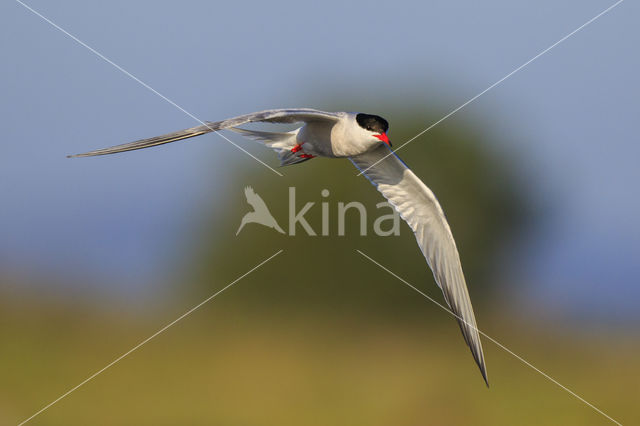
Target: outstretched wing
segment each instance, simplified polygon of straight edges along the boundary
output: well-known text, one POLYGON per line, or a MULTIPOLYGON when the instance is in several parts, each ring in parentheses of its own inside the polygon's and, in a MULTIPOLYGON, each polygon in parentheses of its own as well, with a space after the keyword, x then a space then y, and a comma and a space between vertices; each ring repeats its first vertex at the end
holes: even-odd
POLYGON ((364 154, 350 158, 351 160, 394 207, 414 232, 419 246, 433 272, 434 277, 452 311, 456 316, 463 335, 486 382, 487 381, 486 370, 481 343, 457 248, 450 229, 440 205, 432 192, 395 154, 389 155, 391 149, 382 144, 377 148, 364 154))
POLYGON ((84 157, 110 154, 146 148, 177 141, 212 132, 253 122, 288 123, 319 121, 337 121, 342 117, 342 113, 335 113, 303 108, 296 109, 279 109, 267 110, 239 116, 216 122, 207 122, 203 125, 198 126, 163 135, 114 146, 109 148, 100 149, 80 154, 67 156, 70 157, 84 157))

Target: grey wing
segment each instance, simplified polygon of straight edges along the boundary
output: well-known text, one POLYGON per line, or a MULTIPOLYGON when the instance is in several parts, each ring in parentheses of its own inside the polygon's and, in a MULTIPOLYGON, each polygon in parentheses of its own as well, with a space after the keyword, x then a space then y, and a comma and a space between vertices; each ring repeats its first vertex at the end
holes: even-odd
POLYGON ((305 108, 299 108, 295 109, 279 109, 267 110, 239 116, 224 120, 215 122, 207 122, 203 125, 198 126, 163 135, 136 141, 107 148, 95 150, 81 154, 67 156, 70 157, 84 157, 110 154, 146 148, 186 139, 204 134, 253 122, 290 123, 318 121, 328 121, 333 122, 337 121, 342 117, 344 113, 339 113, 327 112, 305 108))
POLYGON ((434 277, 452 311, 456 316, 463 335, 484 378, 487 382, 486 370, 482 348, 473 310, 462 269, 459 256, 453 236, 440 205, 432 192, 395 154, 389 155, 390 151, 388 147, 381 144, 378 148, 350 159, 359 170, 367 170, 363 173, 371 182, 394 207, 414 232, 419 246, 433 272, 434 277), (381 161, 385 156, 389 157, 381 161))

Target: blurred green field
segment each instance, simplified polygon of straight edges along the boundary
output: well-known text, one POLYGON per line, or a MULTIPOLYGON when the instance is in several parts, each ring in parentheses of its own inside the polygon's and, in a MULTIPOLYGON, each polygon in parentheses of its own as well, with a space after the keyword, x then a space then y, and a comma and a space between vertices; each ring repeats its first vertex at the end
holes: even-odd
MULTIPOLYGON (((394 318, 367 313, 321 313, 278 307, 259 310, 237 307, 230 289, 31 421, 35 425, 102 425, 125 424, 147 425, 206 424, 243 425, 420 425, 427 424, 470 425, 609 424, 606 419, 490 342, 484 341, 491 388, 487 390, 453 319, 426 300, 425 314, 394 318)), ((109 312, 86 305, 4 299, 1 310, 0 399, 0 424, 17 424, 199 302, 159 309, 155 313, 109 312)), ((640 368, 637 339, 587 332, 574 338, 557 326, 527 326, 500 314, 481 314, 479 322, 486 332, 624 424, 640 424, 638 405, 640 368)))

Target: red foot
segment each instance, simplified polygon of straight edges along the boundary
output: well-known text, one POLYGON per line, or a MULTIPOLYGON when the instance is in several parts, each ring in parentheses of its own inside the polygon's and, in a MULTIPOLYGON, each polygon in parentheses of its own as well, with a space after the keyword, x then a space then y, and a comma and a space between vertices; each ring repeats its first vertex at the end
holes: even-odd
POLYGON ((303 158, 313 158, 316 156, 309 154, 302 154, 298 157, 303 158))
POLYGON ((302 144, 296 144, 291 150, 292 153, 295 153, 301 150, 302 148, 302 144))

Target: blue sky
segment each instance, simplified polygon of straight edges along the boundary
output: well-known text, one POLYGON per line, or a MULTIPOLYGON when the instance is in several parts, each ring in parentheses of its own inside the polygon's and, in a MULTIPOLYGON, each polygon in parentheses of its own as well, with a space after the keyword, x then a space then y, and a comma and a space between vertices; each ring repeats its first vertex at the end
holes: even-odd
MULTIPOLYGON (((614 3, 605 1, 537 2, 520 3, 504 1, 356 2, 226 2, 50 2, 35 0, 26 3, 201 119, 214 120, 265 108, 314 105, 313 88, 336 86, 354 94, 353 104, 343 108, 358 111, 358 93, 370 99, 380 84, 400 97, 422 95, 451 111, 614 3)), ((115 158, 108 162, 66 160, 65 155, 196 125, 194 120, 55 29, 15 1, 0 3, 2 63, 0 108, 4 133, 0 163, 1 222, 0 267, 9 271, 81 277, 104 276, 117 291, 152 292, 151 282, 162 278, 161 265, 184 244, 191 223, 213 188, 222 196, 226 191, 223 171, 231 167, 262 167, 215 136, 205 141, 115 158)), ((453 125, 457 120, 484 119, 486 110, 499 119, 490 124, 506 143, 496 148, 525 157, 527 183, 542 201, 543 225, 523 243, 518 272, 532 282, 530 298, 544 303, 575 304, 577 310, 636 312, 632 303, 640 294, 637 284, 640 268, 640 218, 637 120, 639 95, 638 4, 626 1, 447 120, 453 125)), ((265 161, 273 160, 269 151, 251 149, 265 161)))

